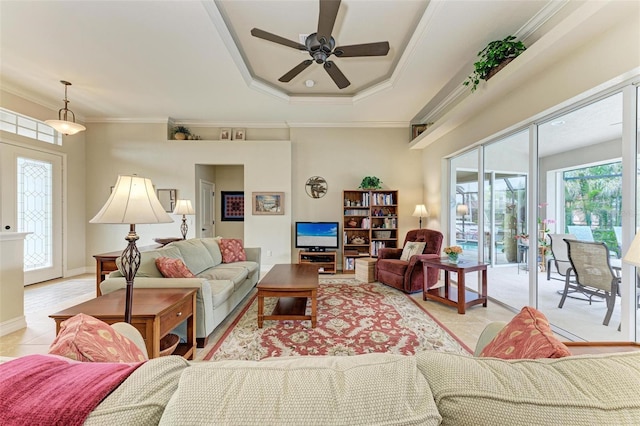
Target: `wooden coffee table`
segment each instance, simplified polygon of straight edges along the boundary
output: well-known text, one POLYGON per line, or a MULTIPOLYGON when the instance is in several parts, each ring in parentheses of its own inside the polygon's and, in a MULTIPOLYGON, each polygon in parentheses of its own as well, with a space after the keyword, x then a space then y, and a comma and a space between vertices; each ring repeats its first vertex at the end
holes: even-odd
MULTIPOLYGON (((133 288, 132 324, 141 334, 144 339, 149 358, 158 358, 160 350, 160 340, 178 325, 187 320, 187 343, 180 343, 173 354, 189 359, 194 359, 196 351, 196 330, 195 326, 196 298, 197 288, 133 288)), ((61 322, 81 312, 111 324, 124 321, 125 299, 125 290, 121 289, 58 312, 48 316, 56 320, 56 335, 59 334, 61 322)))
POLYGON ((262 328, 264 320, 311 320, 312 327, 316 327, 317 321, 317 308, 318 266, 311 264, 277 264, 269 271, 257 285, 258 309, 258 327, 262 328), (264 315, 264 297, 274 297, 279 298, 276 307, 271 315, 264 315), (311 315, 306 315, 307 298, 311 298, 311 315))
POLYGON ((487 264, 481 262, 469 260, 462 260, 457 264, 452 263, 445 258, 440 258, 436 259, 422 259, 424 276, 423 291, 423 300, 432 299, 451 306, 456 306, 459 314, 465 314, 465 309, 476 304, 482 304, 485 308, 487 305, 487 264), (443 287, 433 288, 426 288, 428 268, 435 268, 444 270, 445 279, 445 283, 443 287), (465 274, 473 271, 482 271, 481 293, 480 294, 466 290, 465 283, 465 274), (458 282, 455 288, 450 285, 449 272, 457 272, 458 282))

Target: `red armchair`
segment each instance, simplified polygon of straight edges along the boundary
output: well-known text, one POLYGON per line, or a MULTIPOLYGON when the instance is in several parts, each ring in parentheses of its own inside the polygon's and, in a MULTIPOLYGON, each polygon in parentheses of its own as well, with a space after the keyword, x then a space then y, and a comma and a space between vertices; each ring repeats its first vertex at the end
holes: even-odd
MULTIPOLYGON (((388 248, 380 249, 378 253, 378 260, 376 263, 376 271, 378 281, 407 293, 411 293, 422 291, 423 287, 423 269, 421 259, 437 258, 441 257, 440 252, 443 239, 443 234, 436 230, 424 229, 410 230, 406 235, 403 247, 408 242, 427 242, 422 254, 412 256, 408 262, 400 259, 403 249, 399 248, 388 248)), ((427 284, 429 288, 437 283, 439 271, 435 268, 429 268, 427 284)))

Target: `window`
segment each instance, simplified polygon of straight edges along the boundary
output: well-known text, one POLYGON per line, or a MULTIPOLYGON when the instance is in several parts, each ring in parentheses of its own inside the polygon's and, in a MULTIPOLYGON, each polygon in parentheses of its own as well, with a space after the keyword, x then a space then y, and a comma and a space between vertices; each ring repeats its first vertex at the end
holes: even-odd
POLYGON ((58 145, 62 145, 62 135, 57 132, 50 126, 41 121, 37 120, 0 107, 0 130, 19 135, 51 144, 58 145))

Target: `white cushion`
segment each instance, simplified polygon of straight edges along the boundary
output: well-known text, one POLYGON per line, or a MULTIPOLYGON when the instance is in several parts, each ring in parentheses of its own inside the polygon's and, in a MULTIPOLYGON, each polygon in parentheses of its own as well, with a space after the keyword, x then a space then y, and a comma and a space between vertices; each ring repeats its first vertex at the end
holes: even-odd
POLYGON ((426 242, 407 242, 404 247, 401 255, 400 260, 406 261, 408 262, 412 256, 422 254, 426 246, 426 242))

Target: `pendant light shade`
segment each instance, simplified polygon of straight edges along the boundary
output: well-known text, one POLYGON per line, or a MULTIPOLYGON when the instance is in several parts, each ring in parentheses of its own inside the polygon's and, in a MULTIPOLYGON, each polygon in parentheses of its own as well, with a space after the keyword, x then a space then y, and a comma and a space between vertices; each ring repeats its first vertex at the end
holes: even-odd
POLYGON ((63 100, 65 104, 63 108, 58 111, 58 120, 47 120, 44 122, 56 130, 56 131, 65 135, 73 135, 81 131, 86 130, 86 127, 80 124, 75 122, 75 114, 67 108, 69 102, 67 98, 67 87, 71 85, 71 83, 63 80, 60 81, 65 87, 65 97, 63 100), (67 120, 69 115, 71 115, 71 121, 67 120))

